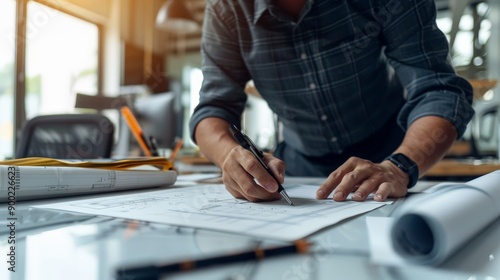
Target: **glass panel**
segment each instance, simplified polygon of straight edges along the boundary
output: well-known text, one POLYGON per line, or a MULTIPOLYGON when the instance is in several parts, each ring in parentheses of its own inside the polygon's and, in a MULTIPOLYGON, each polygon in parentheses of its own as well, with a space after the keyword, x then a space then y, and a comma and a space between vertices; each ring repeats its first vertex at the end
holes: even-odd
POLYGON ((190 117, 193 113, 195 108, 199 102, 199 91, 200 91, 203 79, 203 75, 200 68, 192 67, 186 67, 185 71, 186 71, 185 77, 189 77, 187 78, 189 93, 189 103, 185 105, 188 107, 187 114, 184 119, 185 120, 184 125, 184 130, 183 128, 184 133, 183 137, 185 139, 183 144, 187 147, 192 147, 196 145, 192 142, 191 137, 189 130, 189 121, 190 117))
POLYGON ((483 78, 487 75, 484 63, 485 55, 485 46, 491 35, 491 22, 488 17, 489 13, 489 7, 487 3, 479 3, 482 1, 475 1, 478 2, 467 6, 463 11, 459 10, 460 5, 456 4, 455 11, 449 8, 438 13, 438 17, 436 21, 439 28, 447 35, 450 41, 451 37, 454 13, 461 15, 454 20, 459 20, 458 30, 456 30, 455 39, 451 52, 453 65, 457 68, 458 72, 467 78, 483 78), (474 34, 476 28, 477 35, 474 34))
POLYGON ((13 131, 14 107, 14 92, 15 80, 14 76, 15 62, 15 28, 16 2, 11 0, 0 0, 0 38, 2 38, 0 41, 0 103, 1 107, 0 112, 0 160, 13 156, 13 143, 14 135, 13 131))
POLYGON ((28 119, 40 114, 66 113, 74 111, 76 92, 91 94, 97 93, 98 67, 98 29, 96 25, 35 2, 31 0, 28 5, 26 69, 27 74, 26 85, 26 113, 28 119))

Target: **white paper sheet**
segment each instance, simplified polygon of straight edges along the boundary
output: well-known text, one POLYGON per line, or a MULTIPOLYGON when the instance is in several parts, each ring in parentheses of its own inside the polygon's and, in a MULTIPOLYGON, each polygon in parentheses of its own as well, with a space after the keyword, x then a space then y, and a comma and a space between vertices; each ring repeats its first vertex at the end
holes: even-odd
POLYGON ((363 202, 348 201, 344 202, 335 202, 330 199, 318 200, 313 197, 318 186, 311 187, 298 185, 284 186, 296 206, 289 206, 284 199, 272 202, 254 203, 233 198, 226 190, 224 185, 216 185, 201 185, 148 192, 137 194, 116 196, 99 199, 92 199, 37 206, 39 207, 71 211, 90 214, 101 215, 186 226, 224 231, 264 238, 289 241, 305 237, 323 228, 345 219, 377 208, 389 202, 381 203, 370 200, 363 202))
POLYGON ((463 184, 440 186, 433 192, 416 195, 406 201, 396 215, 391 231, 391 238, 395 251, 406 260, 414 263, 436 265, 441 263, 488 225, 500 216, 500 171, 496 171, 463 184))
POLYGON ((378 264, 387 265, 398 265, 404 263, 404 259, 394 251, 391 241, 390 236, 390 232, 394 219, 391 217, 375 217, 367 216, 366 221, 368 231, 368 235, 370 247, 370 258, 371 262, 378 264))

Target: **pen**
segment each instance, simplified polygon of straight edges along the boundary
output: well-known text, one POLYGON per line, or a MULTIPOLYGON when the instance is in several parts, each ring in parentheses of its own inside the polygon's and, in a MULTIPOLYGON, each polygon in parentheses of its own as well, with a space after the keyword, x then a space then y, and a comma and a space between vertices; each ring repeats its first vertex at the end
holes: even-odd
POLYGON ((264 156, 263 152, 259 149, 258 149, 250 138, 242 132, 234 125, 230 126, 230 130, 233 136, 242 147, 252 152, 259 162, 274 179, 278 185, 278 191, 281 195, 290 205, 294 206, 294 205, 290 198, 283 187, 276 178, 272 172, 267 166, 262 159, 264 156))
POLYGON ((150 144, 152 156, 159 156, 158 150, 157 147, 157 142, 155 137, 151 135, 150 137, 149 135, 150 144))
POLYGON ((296 241, 292 244, 283 246, 269 248, 265 249, 259 248, 253 250, 232 254, 202 259, 192 260, 188 259, 178 262, 162 264, 121 268, 116 271, 117 279, 132 279, 136 280, 143 279, 159 279, 162 274, 190 271, 196 269, 219 265, 235 263, 244 261, 259 260, 266 258, 274 257, 283 255, 299 253, 300 254, 308 252, 312 244, 305 240, 301 239, 296 241))
POLYGON ((121 106, 121 111, 122 115, 127 123, 134 136, 138 142, 142 150, 146 156, 150 157, 152 156, 151 149, 145 137, 144 136, 142 129, 128 106, 123 106, 122 108, 121 106))

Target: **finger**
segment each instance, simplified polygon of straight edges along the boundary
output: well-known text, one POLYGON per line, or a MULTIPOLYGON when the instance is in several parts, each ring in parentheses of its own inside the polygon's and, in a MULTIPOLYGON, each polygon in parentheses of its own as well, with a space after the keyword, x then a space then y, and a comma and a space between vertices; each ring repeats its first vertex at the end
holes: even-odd
POLYGON ((366 178, 366 176, 362 170, 353 170, 353 171, 346 174, 338 185, 333 195, 333 199, 336 201, 344 201, 346 198, 356 187, 358 185, 366 178))
POLYGON ((248 200, 239 190, 237 187, 237 185, 235 181, 230 178, 226 180, 223 179, 223 182, 225 186, 227 191, 234 197, 240 199, 244 199, 248 200))
POLYGON ((358 189, 354 188, 353 191, 356 191, 355 192, 352 197, 353 200, 358 201, 364 201, 369 194, 375 191, 376 191, 379 186, 383 181, 375 176, 371 176, 364 180, 359 187, 358 189))
MULTIPOLYGON (((236 198, 245 199, 249 200, 248 199, 242 192, 238 185, 232 178, 230 174, 232 172, 228 171, 223 171, 221 179, 228 192, 236 198)), ((230 170, 233 171, 235 170, 230 170)))
MULTIPOLYGON (((236 181, 234 181, 230 176, 229 179, 224 179, 224 183, 228 192, 236 198, 243 199, 245 199, 252 202, 256 202, 261 200, 260 198, 256 197, 255 197, 250 193, 245 193, 241 188, 236 181)), ((259 187, 254 187, 257 188, 259 187)))
POLYGON ((272 194, 268 192, 261 186, 260 186, 255 182, 253 177, 243 167, 240 162, 242 158, 249 158, 255 160, 252 154, 246 150, 240 147, 237 147, 232 150, 222 165, 223 174, 222 172, 222 180, 230 194, 237 198, 243 198, 249 201, 271 200, 279 198, 279 194, 276 193, 272 194))
MULTIPOLYGON (((266 169, 259 161, 250 151, 245 151, 246 153, 244 157, 237 158, 243 169, 252 177, 258 181, 259 185, 270 193, 276 193, 278 189, 278 185, 275 179, 270 175, 266 169)), ((240 181, 236 180, 238 183, 240 181)))
POLYGON ((369 194, 365 194, 365 191, 361 190, 363 182, 371 176, 372 172, 370 171, 370 167, 372 163, 368 161, 359 159, 355 161, 356 166, 354 170, 348 173, 344 176, 335 190, 335 192, 333 195, 333 200, 338 201, 344 201, 349 193, 355 190, 361 194, 361 198, 365 197, 369 194))
POLYGON ((236 166, 231 174, 236 175, 231 179, 235 182, 236 190, 248 200, 253 202, 265 200, 274 200, 280 198, 279 194, 275 192, 271 193, 255 182, 254 178, 241 166, 236 166))
POLYGON ((268 167, 275 176, 279 183, 284 183, 284 175, 286 168, 286 167, 285 163, 281 160, 271 155, 266 155, 265 158, 268 163, 268 167))
POLYGON ((375 194, 374 199, 376 201, 385 201, 393 189, 393 184, 389 182, 383 182, 378 188, 375 194))
POLYGON ((318 189, 315 196, 319 199, 324 199, 328 197, 332 191, 336 189, 336 188, 340 183, 345 175, 353 170, 354 170, 355 166, 354 159, 351 158, 346 162, 330 174, 327 179, 318 189))

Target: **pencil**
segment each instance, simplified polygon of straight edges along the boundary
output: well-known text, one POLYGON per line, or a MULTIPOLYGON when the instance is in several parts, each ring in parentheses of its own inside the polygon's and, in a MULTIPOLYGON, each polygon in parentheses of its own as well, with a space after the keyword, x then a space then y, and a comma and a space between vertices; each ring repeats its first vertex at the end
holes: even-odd
POLYGON ((179 262, 155 265, 151 265, 129 268, 121 268, 117 270, 116 274, 118 277, 125 276, 135 280, 142 279, 159 279, 161 275, 171 273, 182 272, 219 265, 221 265, 254 260, 258 261, 263 259, 268 258, 291 254, 300 254, 307 253, 312 244, 305 240, 301 239, 296 241, 292 244, 278 247, 266 248, 259 248, 252 250, 238 253, 195 260, 184 260, 179 262))
POLYGON ((170 160, 172 163, 172 164, 174 163, 178 153, 182 147, 183 143, 183 142, 182 138, 178 138, 176 141, 175 145, 170 156, 170 160))
POLYGON ((133 134, 140 146, 145 156, 151 157, 152 156, 150 147, 149 146, 141 128, 140 125, 134 116, 132 112, 128 106, 122 106, 121 109, 122 116, 123 116, 133 134))

